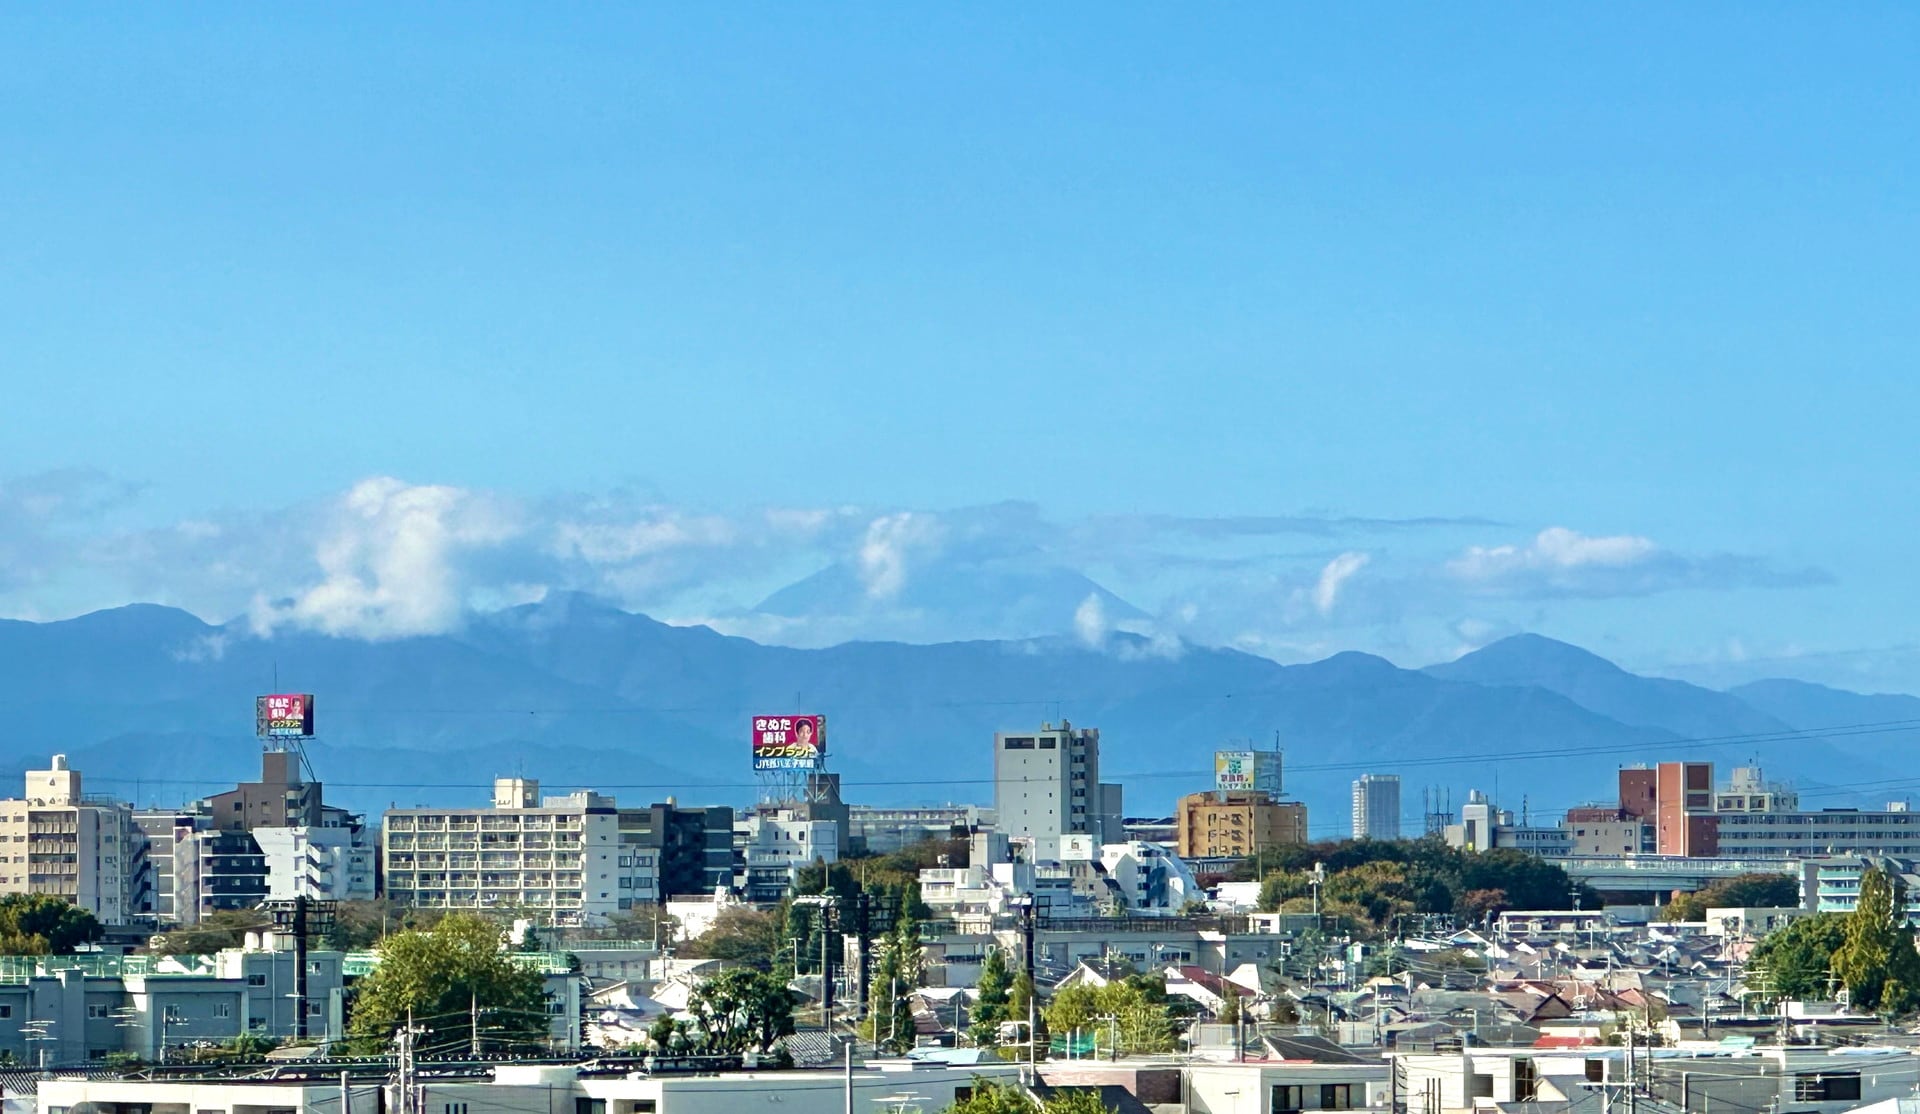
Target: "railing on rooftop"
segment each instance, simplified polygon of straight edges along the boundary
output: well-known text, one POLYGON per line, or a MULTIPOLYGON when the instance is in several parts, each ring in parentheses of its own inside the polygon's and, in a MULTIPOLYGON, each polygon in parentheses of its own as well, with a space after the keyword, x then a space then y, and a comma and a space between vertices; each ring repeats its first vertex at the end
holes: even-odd
POLYGON ((0 984, 19 985, 37 977, 52 977, 63 971, 79 971, 89 977, 114 978, 132 976, 163 977, 209 977, 216 968, 211 957, 183 957, 144 955, 118 955, 94 953, 56 956, 0 956, 0 984))

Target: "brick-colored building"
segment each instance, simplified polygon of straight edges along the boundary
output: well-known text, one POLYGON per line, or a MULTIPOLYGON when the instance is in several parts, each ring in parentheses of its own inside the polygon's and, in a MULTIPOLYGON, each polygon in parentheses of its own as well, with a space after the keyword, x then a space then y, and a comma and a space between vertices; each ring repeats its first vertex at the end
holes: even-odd
POLYGON ((1656 850, 1659 855, 1688 856, 1715 856, 1718 852, 1718 819, 1714 812, 1713 764, 1698 762, 1662 762, 1654 768, 1622 769, 1619 773, 1620 805, 1625 813, 1654 825, 1656 850))
POLYGON ((1276 846, 1307 843, 1307 810, 1303 802, 1276 801, 1266 792, 1254 790, 1226 790, 1191 794, 1180 799, 1176 813, 1176 851, 1182 858, 1247 856, 1276 846))

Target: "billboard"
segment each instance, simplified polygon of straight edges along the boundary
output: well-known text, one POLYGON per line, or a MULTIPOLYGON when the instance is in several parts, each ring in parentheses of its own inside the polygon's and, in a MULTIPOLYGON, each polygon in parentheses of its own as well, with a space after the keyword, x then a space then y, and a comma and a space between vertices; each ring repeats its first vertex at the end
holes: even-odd
POLYGON ((1278 795, 1281 791, 1281 757, 1278 751, 1248 751, 1217 751, 1215 755, 1215 786, 1217 790, 1259 790, 1278 795))
POLYGON ((790 715, 786 716, 755 716, 752 725, 753 769, 758 770, 815 770, 819 767, 826 750, 824 715, 790 715))
POLYGON ((256 697, 256 727, 260 738, 306 738, 314 735, 314 698, 312 694, 273 694, 256 697))

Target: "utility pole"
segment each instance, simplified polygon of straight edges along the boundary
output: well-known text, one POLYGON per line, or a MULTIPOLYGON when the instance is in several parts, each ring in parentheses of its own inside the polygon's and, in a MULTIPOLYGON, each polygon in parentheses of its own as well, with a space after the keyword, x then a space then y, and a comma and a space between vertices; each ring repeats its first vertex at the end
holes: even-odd
POLYGON ((412 1008, 407 1013, 407 1024, 396 1033, 397 1054, 396 1059, 396 1073, 397 1105, 399 1114, 421 1114, 415 1092, 416 1065, 415 1060, 415 1038, 420 1031, 414 1025, 412 1008))
POLYGON ((477 992, 471 994, 470 1007, 470 1055, 477 1060, 481 1054, 480 1032, 478 1021, 477 992))

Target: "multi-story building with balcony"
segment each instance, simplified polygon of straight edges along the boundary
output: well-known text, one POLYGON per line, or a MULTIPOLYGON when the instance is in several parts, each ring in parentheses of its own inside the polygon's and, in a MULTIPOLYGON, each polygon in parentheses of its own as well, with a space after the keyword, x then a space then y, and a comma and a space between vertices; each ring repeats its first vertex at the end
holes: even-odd
POLYGON ((50 769, 27 771, 22 799, 0 801, 0 893, 44 894, 63 897, 109 925, 128 924, 147 902, 143 833, 132 822, 132 810, 124 804, 83 795, 81 772, 69 768, 65 755, 53 755, 50 769))
POLYGON ((421 907, 484 910, 560 925, 598 924, 636 905, 662 901, 659 883, 664 827, 639 821, 650 810, 630 810, 624 840, 622 814, 613 798, 590 792, 540 798, 537 780, 498 778, 491 807, 452 809, 416 808, 387 811, 382 832, 382 857, 387 896, 398 902, 421 907))

